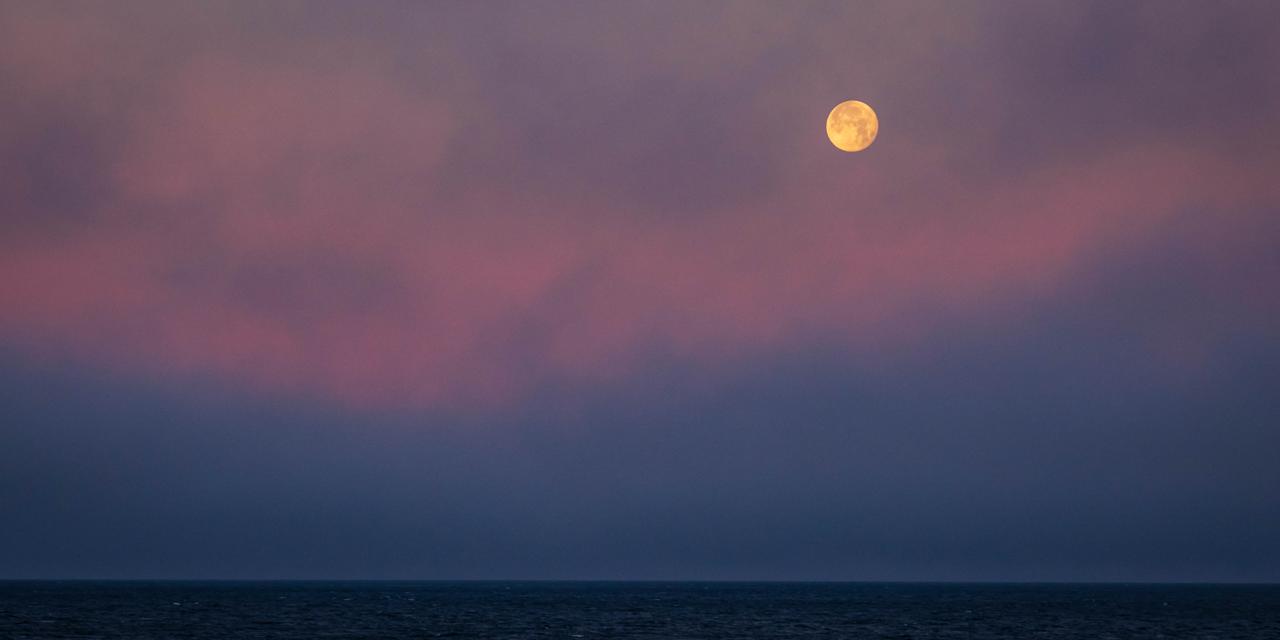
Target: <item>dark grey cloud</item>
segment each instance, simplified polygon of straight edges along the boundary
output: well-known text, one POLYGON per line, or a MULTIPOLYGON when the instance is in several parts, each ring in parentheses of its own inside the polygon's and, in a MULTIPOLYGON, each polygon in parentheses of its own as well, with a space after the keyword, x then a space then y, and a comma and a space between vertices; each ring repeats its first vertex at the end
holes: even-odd
POLYGON ((1046 6, 1020 5, 993 12, 993 27, 979 45, 990 62, 989 75, 998 85, 988 99, 1001 104, 1002 121, 993 140, 1007 161, 1041 164, 1079 155, 1106 153, 1109 146, 1124 140, 1144 141, 1169 134, 1191 140, 1204 139, 1237 153, 1258 144, 1253 132, 1273 118, 1280 96, 1280 85, 1270 71, 1280 59, 1269 25, 1280 19, 1276 7, 1268 3, 1228 2, 1209 8, 1191 3, 1125 3, 1083 2, 1046 6))

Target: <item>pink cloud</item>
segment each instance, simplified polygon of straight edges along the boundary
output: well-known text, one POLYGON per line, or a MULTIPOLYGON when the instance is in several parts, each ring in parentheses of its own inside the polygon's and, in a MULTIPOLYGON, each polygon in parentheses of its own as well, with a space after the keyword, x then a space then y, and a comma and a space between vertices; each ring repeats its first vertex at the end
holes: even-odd
POLYGON ((1155 141, 1130 141, 996 182, 954 172, 956 150, 890 132, 867 155, 837 156, 818 139, 791 144, 775 190, 751 202, 711 214, 674 219, 642 215, 606 192, 557 198, 507 184, 453 184, 448 171, 473 103, 465 92, 442 95, 403 83, 384 57, 352 44, 352 58, 328 66, 299 62, 304 46, 263 60, 206 54, 175 63, 176 73, 146 88, 154 94, 118 121, 120 143, 109 168, 115 195, 79 233, 32 238, 0 254, 0 336, 31 351, 61 353, 136 374, 212 376, 264 392, 318 396, 360 406, 465 408, 514 402, 549 381, 588 386, 626 379, 655 348, 712 368, 816 340, 857 348, 879 348, 925 337, 935 330, 932 311, 968 313, 1053 290, 1099 247, 1136 241, 1193 202, 1226 212, 1276 196, 1270 178, 1205 148, 1181 148, 1155 141))

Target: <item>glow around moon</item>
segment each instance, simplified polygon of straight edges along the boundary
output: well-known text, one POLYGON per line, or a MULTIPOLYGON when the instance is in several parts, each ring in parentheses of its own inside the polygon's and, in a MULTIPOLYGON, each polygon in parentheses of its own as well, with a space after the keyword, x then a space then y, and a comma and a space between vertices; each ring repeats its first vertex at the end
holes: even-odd
POLYGON ((826 122, 827 135, 833 145, 842 151, 851 152, 862 151, 873 143, 878 132, 878 119, 873 109, 865 103, 857 100, 850 100, 838 104, 830 113, 826 122))

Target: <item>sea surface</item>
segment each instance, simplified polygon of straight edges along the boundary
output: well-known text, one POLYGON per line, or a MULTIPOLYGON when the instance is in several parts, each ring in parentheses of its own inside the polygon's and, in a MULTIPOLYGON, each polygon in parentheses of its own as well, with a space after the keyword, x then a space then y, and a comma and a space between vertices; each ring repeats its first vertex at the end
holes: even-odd
POLYGON ((1280 639, 1280 586, 1136 585, 1058 585, 818 583, 287 582, 0 582, 0 638, 8 640, 58 638, 289 638, 505 638, 712 639, 793 638, 1042 639, 1075 638, 1280 639))

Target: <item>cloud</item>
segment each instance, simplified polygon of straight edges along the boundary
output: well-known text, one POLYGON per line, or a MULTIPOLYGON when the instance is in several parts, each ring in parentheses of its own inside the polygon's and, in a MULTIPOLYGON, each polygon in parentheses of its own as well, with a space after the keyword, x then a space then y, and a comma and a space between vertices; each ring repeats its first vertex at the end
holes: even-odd
MULTIPOLYGON (((224 10, 205 16, 190 7, 143 13, 140 38, 124 38, 132 11, 13 10, 3 72, 25 97, 4 135, 1 156, 22 178, 0 262, 0 334, 28 352, 70 356, 138 375, 214 376, 254 390, 373 407, 488 407, 519 401, 546 385, 622 384, 656 354, 668 354, 712 371, 809 343, 875 351, 930 338, 955 317, 977 317, 1069 287, 1081 264, 1103 247, 1136 246, 1193 206, 1233 230, 1243 213, 1273 206, 1276 192, 1256 157, 1209 135, 1186 138, 1168 113, 1133 131, 1068 126, 1080 108, 1042 100, 1077 85, 1130 99, 1111 123, 1136 119, 1165 97, 1175 78, 1158 76, 1153 88, 1131 92, 1124 77, 1102 76, 1067 43, 1102 33, 1089 14, 1058 32, 1042 24, 1053 11, 1012 17, 983 32, 981 12, 880 7, 870 13, 927 41, 889 41, 868 25, 852 41, 812 6, 781 22, 754 6, 720 5, 682 13, 674 8, 602 8, 565 18, 456 9, 348 19, 340 6, 314 14, 224 10), (834 156, 821 138, 821 115, 849 87, 863 87, 882 112, 885 130, 875 149, 856 158, 834 156), (1014 26, 1050 32, 1046 46, 1034 49, 1014 26), (1071 72, 1060 82, 1029 73, 1044 65, 1071 72), (1021 46, 1042 55, 1005 59, 1021 46), (106 64, 104 50, 131 63, 106 64)), ((1169 52, 1208 47, 1193 30, 1155 38, 1169 52)), ((1223 62, 1242 69, 1271 54, 1252 39, 1223 62)), ((1233 140, 1254 117, 1244 114, 1216 129, 1233 140)), ((1126 57, 1125 73, 1142 76, 1154 62, 1126 57)), ((1140 19, 1116 27, 1147 34, 1140 19)))
POLYGON ((0 574, 16 577, 510 578, 1275 580, 1279 531, 1274 430, 1280 229, 1275 133, 1277 49, 1271 5, 890 3, 724 3, 404 5, 281 1, 263 4, 0 4, 0 103, 0 521, 0 574), (825 111, 847 97, 875 104, 884 128, 867 154, 843 156, 823 139, 825 111))

